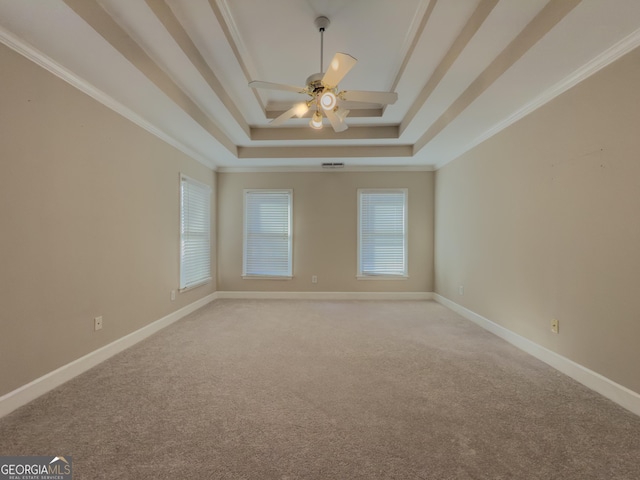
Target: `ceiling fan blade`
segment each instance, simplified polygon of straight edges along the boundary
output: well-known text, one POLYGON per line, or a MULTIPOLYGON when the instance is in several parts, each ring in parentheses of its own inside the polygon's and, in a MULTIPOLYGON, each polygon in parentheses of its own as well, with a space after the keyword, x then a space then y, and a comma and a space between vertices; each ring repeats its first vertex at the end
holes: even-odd
POLYGON ((271 126, 278 126, 282 124, 286 121, 294 116, 296 112, 297 106, 298 105, 296 105, 291 108, 285 112, 269 122, 271 126))
POLYGON ((336 53, 331 62, 322 80, 323 84, 330 87, 336 87, 339 83, 357 62, 355 58, 350 55, 342 53, 336 53))
POLYGON ((349 90, 340 92, 339 96, 345 100, 350 101, 381 104, 385 105, 388 104, 394 104, 398 98, 398 94, 394 92, 366 91, 349 90))
POLYGON ((248 85, 252 88, 256 88, 276 90, 289 91, 300 93, 307 93, 306 88, 304 87, 298 87, 290 85, 269 82, 261 81, 251 81, 248 85))
POLYGON ((331 110, 328 110, 324 112, 326 116, 329 120, 335 132, 339 133, 348 129, 348 125, 342 120, 337 116, 335 112, 331 110))

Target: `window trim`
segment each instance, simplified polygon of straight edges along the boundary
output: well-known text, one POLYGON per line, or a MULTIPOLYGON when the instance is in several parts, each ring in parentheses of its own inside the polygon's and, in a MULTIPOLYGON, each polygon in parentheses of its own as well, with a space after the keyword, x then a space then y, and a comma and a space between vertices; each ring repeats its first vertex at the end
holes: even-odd
POLYGON ((293 279, 293 189, 243 189, 243 250, 242 273, 241 277, 246 280, 273 280, 280 281, 293 279), (285 194, 288 196, 288 273, 284 275, 263 274, 247 273, 247 243, 248 239, 247 234, 247 199, 249 194, 254 193, 263 193, 265 192, 285 194))
POLYGON ((408 188, 359 188, 357 191, 357 255, 357 272, 356 276, 357 280, 406 280, 409 278, 408 261, 408 239, 409 235, 408 224, 408 209, 409 195, 408 188), (404 216, 403 220, 404 232, 403 240, 404 258, 403 272, 400 274, 389 274, 391 273, 378 274, 362 273, 362 194, 374 194, 376 193, 402 193, 404 197, 404 216))
POLYGON ((211 205, 212 187, 209 185, 194 179, 182 173, 180 174, 179 195, 179 243, 180 247, 179 254, 179 291, 182 292, 210 283, 212 280, 211 269, 213 260, 211 253, 211 205), (185 184, 190 184, 197 188, 202 189, 206 194, 208 198, 207 209, 207 234, 206 234, 208 249, 208 260, 209 268, 207 277, 200 278, 191 283, 184 281, 185 270, 184 268, 185 258, 183 254, 184 250, 184 225, 183 221, 184 217, 184 205, 183 200, 184 196, 183 191, 185 184))

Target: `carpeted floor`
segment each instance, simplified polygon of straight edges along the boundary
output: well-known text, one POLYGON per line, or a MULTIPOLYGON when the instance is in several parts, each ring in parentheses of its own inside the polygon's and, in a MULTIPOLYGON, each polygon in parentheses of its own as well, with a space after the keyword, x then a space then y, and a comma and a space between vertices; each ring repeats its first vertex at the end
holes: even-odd
POLYGON ((0 455, 72 455, 75 479, 346 479, 564 479, 640 479, 640 419, 434 302, 219 300, 0 420, 0 455))

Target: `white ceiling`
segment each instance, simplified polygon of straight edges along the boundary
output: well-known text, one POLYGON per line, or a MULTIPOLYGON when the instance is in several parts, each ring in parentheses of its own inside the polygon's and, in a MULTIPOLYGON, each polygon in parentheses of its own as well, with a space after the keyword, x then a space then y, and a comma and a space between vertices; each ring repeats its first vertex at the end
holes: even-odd
POLYGON ((214 168, 317 167, 323 162, 345 162, 347 166, 438 168, 640 44, 640 0, 133 0, 0 0, 0 40, 205 164, 214 168), (249 89, 250 79, 304 86, 307 76, 320 71, 320 35, 313 20, 322 14, 332 21, 324 35, 324 65, 338 52, 348 53, 359 60, 341 83, 339 89, 397 91, 398 103, 386 107, 352 104, 346 133, 334 133, 328 124, 320 133, 308 127, 308 119, 293 118, 277 128, 269 125, 270 120, 305 96, 291 92, 249 89))

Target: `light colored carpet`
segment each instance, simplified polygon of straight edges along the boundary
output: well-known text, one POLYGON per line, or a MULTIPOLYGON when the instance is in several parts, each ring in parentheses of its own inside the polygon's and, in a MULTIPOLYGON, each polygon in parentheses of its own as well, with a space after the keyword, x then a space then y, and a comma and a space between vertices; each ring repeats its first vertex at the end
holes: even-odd
POLYGON ((640 419, 434 302, 282 301, 219 300, 0 420, 0 455, 72 455, 75 479, 439 479, 640 479, 640 419))

